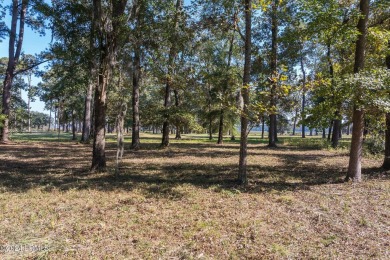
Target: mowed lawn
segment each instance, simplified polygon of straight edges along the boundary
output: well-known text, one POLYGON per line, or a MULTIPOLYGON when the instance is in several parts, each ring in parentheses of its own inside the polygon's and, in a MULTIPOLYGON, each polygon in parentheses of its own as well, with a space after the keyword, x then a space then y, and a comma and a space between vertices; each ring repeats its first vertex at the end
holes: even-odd
POLYGON ((320 140, 305 140, 305 146, 300 139, 284 138, 277 149, 267 148, 265 143, 253 137, 249 145, 248 168, 250 183, 244 188, 236 185, 239 147, 238 141, 220 145, 207 141, 206 136, 185 135, 183 140, 173 140, 168 149, 158 149, 160 136, 148 134, 142 136, 142 150, 130 151, 128 138, 119 177, 115 177, 115 165, 116 145, 112 136, 107 145, 108 172, 92 174, 88 172, 91 159, 91 146, 68 141, 63 137, 58 141, 54 135, 17 135, 14 144, 0 146, 0 259, 240 259, 390 259, 390 181, 389 174, 378 169, 382 162, 380 158, 369 157, 363 160, 364 183, 356 184, 342 182, 348 165, 348 150, 314 149, 320 140))

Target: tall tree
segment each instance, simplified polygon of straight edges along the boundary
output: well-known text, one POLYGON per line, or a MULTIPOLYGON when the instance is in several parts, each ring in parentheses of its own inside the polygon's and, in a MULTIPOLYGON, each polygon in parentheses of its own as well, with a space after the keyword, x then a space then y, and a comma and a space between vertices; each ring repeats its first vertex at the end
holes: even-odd
MULTIPOLYGON (((358 101, 353 110, 353 125, 351 145, 349 164, 346 180, 351 180, 355 182, 361 182, 361 167, 362 147, 363 141, 364 119, 364 111, 363 107, 359 107, 359 93, 356 93, 357 101, 358 101)), ((367 34, 367 29, 369 13, 370 4, 370 0, 360 0, 359 8, 361 15, 358 22, 357 29, 359 33, 356 43, 354 73, 358 73, 364 69, 365 61, 366 42, 367 34)))
POLYGON ((244 66, 243 85, 241 89, 241 93, 243 101, 243 105, 241 113, 241 130, 240 145, 239 166, 238 179, 240 184, 246 185, 248 181, 247 178, 247 139, 248 131, 249 101, 250 86, 251 58, 252 40, 251 42, 252 34, 252 0, 245 0, 244 8, 245 14, 245 35, 244 60, 245 58, 244 66))
POLYGON ((170 36, 169 43, 170 43, 170 47, 168 59, 166 80, 165 87, 164 105, 165 111, 163 127, 162 132, 162 138, 161 147, 165 147, 169 146, 170 121, 170 117, 168 109, 171 105, 171 94, 173 81, 175 60, 178 52, 177 47, 177 42, 176 44, 178 34, 179 24, 180 15, 182 10, 183 4, 183 0, 177 0, 176 2, 174 19, 173 22, 173 32, 170 36))
POLYGON ((12 0, 12 8, 11 27, 9 33, 9 39, 8 62, 3 86, 2 107, 2 113, 5 117, 2 123, 2 132, 1 141, 5 143, 9 142, 9 119, 10 113, 11 91, 12 83, 15 76, 15 71, 21 54, 23 41, 24 37, 24 31, 26 14, 28 5, 28 0, 22 0, 21 3, 17 0, 12 0), (16 32, 19 27, 19 33, 16 32))
POLYGON ((277 84, 278 84, 276 79, 277 75, 277 61, 278 39, 278 17, 277 12, 278 10, 279 0, 272 1, 271 14, 271 35, 272 39, 271 46, 271 61, 270 59, 271 80, 270 85, 271 83, 270 103, 271 109, 270 117, 269 134, 269 142, 268 147, 276 147, 277 133, 277 127, 276 104, 276 98, 277 84))
POLYGON ((93 151, 91 171, 104 171, 106 166, 105 145, 106 108, 107 90, 112 70, 115 62, 119 36, 120 31, 127 0, 121 0, 111 1, 108 7, 102 3, 102 0, 93 0, 94 20, 94 28, 96 31, 96 35, 99 53, 98 70, 98 77, 95 89, 94 114, 94 134, 93 151))

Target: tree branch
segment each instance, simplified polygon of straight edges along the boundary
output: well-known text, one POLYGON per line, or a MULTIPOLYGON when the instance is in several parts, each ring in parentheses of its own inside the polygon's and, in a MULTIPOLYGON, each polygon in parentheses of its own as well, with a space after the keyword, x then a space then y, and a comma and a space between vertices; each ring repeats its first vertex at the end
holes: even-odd
POLYGON ((18 70, 14 73, 14 77, 15 76, 19 74, 27 71, 46 62, 51 61, 49 60, 45 60, 40 62, 39 62, 29 66, 26 68, 18 70))
POLYGON ((242 33, 240 29, 238 24, 236 24, 235 28, 235 32, 236 30, 239 34, 242 40, 245 41, 245 37, 242 33))

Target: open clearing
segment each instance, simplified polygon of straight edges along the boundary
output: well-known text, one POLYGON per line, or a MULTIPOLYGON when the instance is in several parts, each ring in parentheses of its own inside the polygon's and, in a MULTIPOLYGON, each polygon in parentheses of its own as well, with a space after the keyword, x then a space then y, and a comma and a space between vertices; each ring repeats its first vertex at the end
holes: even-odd
POLYGON ((249 146, 249 186, 243 189, 235 184, 237 171, 239 144, 231 142, 219 145, 199 139, 173 140, 170 147, 164 150, 158 149, 159 136, 143 135, 143 150, 130 151, 127 144, 119 179, 114 177, 115 142, 108 143, 108 173, 88 174, 91 157, 91 146, 69 142, 39 141, 22 141, 0 147, 0 259, 28 258, 73 259, 158 259, 281 259, 285 258, 342 259, 390 259, 390 175, 377 169, 381 164, 381 159, 363 159, 364 182, 360 184, 342 183, 349 160, 347 150, 329 151, 282 145, 275 150, 253 142, 249 146), (22 250, 14 250, 13 246, 26 247, 22 250), (35 245, 41 250, 29 250, 35 245))

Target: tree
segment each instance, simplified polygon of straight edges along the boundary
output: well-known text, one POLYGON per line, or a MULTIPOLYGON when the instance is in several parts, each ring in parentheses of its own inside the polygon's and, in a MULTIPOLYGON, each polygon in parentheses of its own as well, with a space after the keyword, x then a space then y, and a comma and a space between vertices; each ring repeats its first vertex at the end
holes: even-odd
POLYGON ((5 143, 9 142, 9 120, 10 112, 11 92, 11 88, 13 80, 15 76, 15 71, 21 54, 24 34, 25 21, 28 3, 28 0, 22 0, 20 5, 19 0, 12 0, 12 10, 11 25, 9 39, 9 46, 8 63, 6 71, 3 88, 2 105, 2 113, 5 117, 2 123, 2 136, 1 141, 5 143), (17 28, 19 28, 19 32, 17 34, 17 28))
POLYGON ((238 179, 240 184, 246 185, 248 181, 247 178, 247 145, 248 125, 249 105, 250 77, 251 65, 252 31, 252 0, 245 0, 244 8, 245 16, 245 40, 244 55, 245 59, 244 68, 243 85, 241 89, 241 93, 243 101, 243 105, 241 113, 241 126, 240 149, 239 164, 238 179))
POLYGON ((171 96, 172 86, 174 74, 174 66, 176 57, 178 52, 176 43, 177 39, 180 17, 181 11, 182 13, 183 0, 177 0, 176 3, 174 18, 172 26, 173 31, 169 37, 170 48, 168 56, 167 72, 166 79, 165 87, 164 104, 165 111, 163 127, 162 132, 162 138, 161 147, 165 147, 169 146, 169 136, 170 128, 169 130, 170 122, 170 117, 168 109, 171 105, 171 96))
MULTIPOLYGON (((351 180, 355 182, 361 182, 361 168, 362 146, 363 141, 364 119, 364 108, 359 106, 360 93, 358 93, 362 91, 361 88, 356 95, 357 101, 354 108, 353 113, 353 125, 351 145, 349 164, 346 180, 351 180)), ((357 28, 360 33, 356 42, 354 73, 358 73, 364 69, 365 61, 366 42, 368 21, 370 0, 360 0, 359 8, 361 13, 358 23, 357 28)))
POLYGON ((93 0, 94 20, 94 29, 96 32, 97 47, 99 51, 98 70, 98 77, 95 89, 94 114, 94 132, 93 151, 91 171, 104 171, 106 166, 105 145, 106 106, 107 89, 114 64, 118 47, 118 43, 120 31, 127 0, 122 0, 114 1, 107 6, 102 4, 102 0, 93 0))

